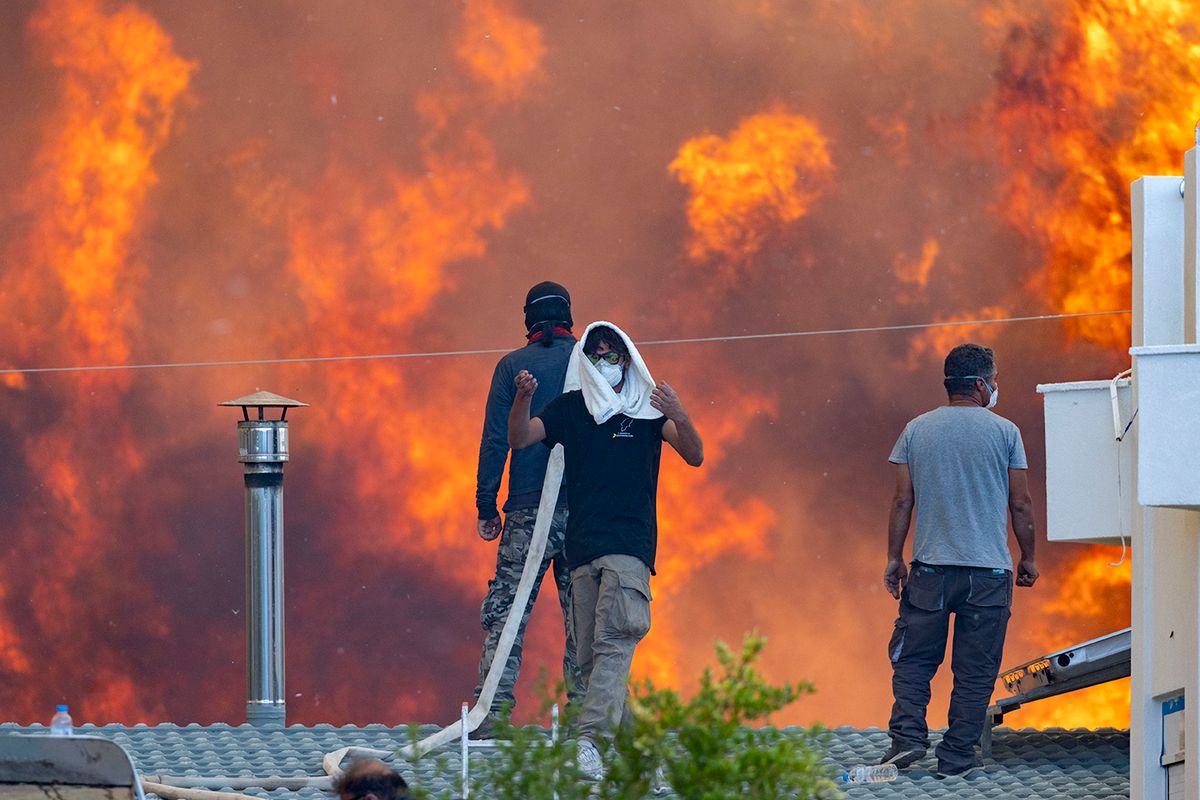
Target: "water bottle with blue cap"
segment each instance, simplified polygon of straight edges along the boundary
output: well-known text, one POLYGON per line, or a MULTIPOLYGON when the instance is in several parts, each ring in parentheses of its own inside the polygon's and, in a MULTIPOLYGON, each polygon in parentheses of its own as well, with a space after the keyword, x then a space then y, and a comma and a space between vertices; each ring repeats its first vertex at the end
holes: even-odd
POLYGON ((56 710, 50 723, 49 730, 51 736, 69 736, 73 735, 73 722, 68 709, 67 705, 61 704, 56 706, 56 710))

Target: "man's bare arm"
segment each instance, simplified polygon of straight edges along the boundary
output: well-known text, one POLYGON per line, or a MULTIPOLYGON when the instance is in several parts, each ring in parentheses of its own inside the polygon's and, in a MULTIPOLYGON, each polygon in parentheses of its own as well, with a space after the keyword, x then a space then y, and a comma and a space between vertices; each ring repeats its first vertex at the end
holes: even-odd
POLYGON ((508 419, 508 438, 510 449, 517 450, 542 441, 545 437, 545 426, 540 418, 530 418, 530 410, 532 397, 537 387, 537 380, 528 371, 522 370, 513 378, 517 391, 508 419))
POLYGON ((695 467, 701 466, 703 462, 703 445, 697 430, 691 420, 688 418, 682 421, 669 420, 664 424, 662 436, 679 454, 688 465, 695 467))
POLYGON ((1009 469, 1009 509, 1013 530, 1021 552, 1021 558, 1017 569, 1016 586, 1031 587, 1040 575, 1035 560, 1036 529, 1035 525, 1032 500, 1028 487, 1027 469, 1009 469))
POLYGON ((668 418, 662 429, 662 436, 690 466, 699 467, 703 462, 703 444, 699 434, 672 387, 663 380, 652 390, 650 402, 652 407, 661 412, 668 418))
POLYGON ((915 500, 915 495, 908 464, 898 464, 896 471, 896 485, 890 508, 888 536, 888 560, 884 575, 884 584, 891 595, 898 600, 907 580, 907 569, 904 559, 904 547, 911 523, 915 500))

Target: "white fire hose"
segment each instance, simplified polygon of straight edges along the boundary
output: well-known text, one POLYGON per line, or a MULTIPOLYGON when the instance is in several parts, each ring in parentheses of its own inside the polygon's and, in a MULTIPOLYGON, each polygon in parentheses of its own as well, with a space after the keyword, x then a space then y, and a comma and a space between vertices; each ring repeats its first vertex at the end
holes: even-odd
MULTIPOLYGON (((554 447, 549 459, 532 537, 519 583, 479 697, 465 718, 468 732, 475 730, 489 713, 501 677, 514 643, 543 558, 563 476, 564 466, 563 449, 560 443, 554 447)), ((144 790, 172 800, 255 800, 246 795, 211 790, 225 788, 297 789, 313 787, 327 790, 342 773, 341 764, 346 758, 371 757, 386 761, 397 755, 395 751, 349 746, 325 754, 321 764, 327 776, 301 777, 238 777, 228 776, 208 777, 142 776, 144 790)), ((413 758, 462 737, 464 720, 459 719, 435 733, 398 751, 404 758, 413 758)))
MULTIPOLYGON (((563 476, 564 467, 563 446, 559 444, 554 446, 549 459, 531 541, 516 594, 510 607, 493 660, 481 688, 480 696, 466 717, 467 732, 474 731, 490 712, 492 702, 517 635, 543 558, 563 476)), ((461 736, 463 723, 460 718, 435 734, 402 749, 401 754, 407 758, 421 755, 461 736)))

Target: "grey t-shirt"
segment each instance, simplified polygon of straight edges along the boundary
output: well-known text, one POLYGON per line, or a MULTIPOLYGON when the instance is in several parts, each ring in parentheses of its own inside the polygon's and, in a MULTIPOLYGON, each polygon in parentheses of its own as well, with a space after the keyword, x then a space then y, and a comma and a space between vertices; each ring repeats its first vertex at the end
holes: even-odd
POLYGON ((954 565, 1012 569, 1012 560, 1007 541, 1009 469, 1026 469, 1027 463, 1020 432, 1014 423, 979 406, 943 406, 909 421, 888 459, 892 463, 909 465, 916 500, 916 524, 913 549, 914 560, 934 565, 954 565))

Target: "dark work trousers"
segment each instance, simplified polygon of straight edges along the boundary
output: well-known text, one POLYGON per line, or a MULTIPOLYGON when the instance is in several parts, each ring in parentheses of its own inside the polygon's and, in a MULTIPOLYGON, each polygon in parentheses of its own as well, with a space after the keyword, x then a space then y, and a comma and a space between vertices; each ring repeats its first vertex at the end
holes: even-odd
POLYGON ((959 566, 936 566, 913 562, 908 582, 901 595, 900 609, 888 650, 893 667, 893 705, 889 728, 893 743, 905 749, 928 749, 926 711, 931 695, 930 682, 944 659, 950 615, 955 615, 951 662, 953 685, 948 715, 948 729, 936 751, 940 770, 956 770, 976 764, 975 748, 980 740, 990 699, 998 673, 1008 620, 1011 616, 1012 578, 1011 571, 959 566))

